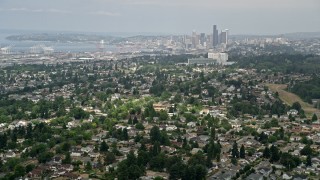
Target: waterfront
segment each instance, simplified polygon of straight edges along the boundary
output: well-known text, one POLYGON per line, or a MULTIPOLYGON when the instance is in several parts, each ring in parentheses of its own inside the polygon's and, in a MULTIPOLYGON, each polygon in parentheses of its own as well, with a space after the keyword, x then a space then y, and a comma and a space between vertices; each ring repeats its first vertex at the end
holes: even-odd
MULTIPOLYGON (((0 30, 0 48, 11 46, 11 52, 16 53, 23 53, 30 52, 31 47, 40 45, 53 48, 55 52, 69 52, 73 53, 82 52, 94 52, 98 51, 98 43, 100 42, 69 42, 67 43, 63 42, 59 42, 37 41, 15 41, 7 40, 6 37, 13 35, 25 34, 26 32, 25 31, 21 32, 15 31, 10 32, 6 30, 0 30)), ((111 45, 105 45, 105 51, 117 52, 115 51, 117 51, 115 46, 111 45)))

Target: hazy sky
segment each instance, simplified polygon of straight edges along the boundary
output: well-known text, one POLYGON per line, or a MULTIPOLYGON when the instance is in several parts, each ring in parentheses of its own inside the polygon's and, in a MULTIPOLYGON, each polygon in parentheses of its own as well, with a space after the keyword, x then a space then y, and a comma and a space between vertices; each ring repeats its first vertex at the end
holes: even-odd
POLYGON ((194 30, 198 32, 212 32, 212 25, 217 24, 219 30, 224 29, 230 29, 231 34, 276 34, 288 32, 311 32, 320 31, 320 0, 214 0, 0 0, 0 29, 19 29, 46 30, 105 32, 151 32, 189 34, 194 30))

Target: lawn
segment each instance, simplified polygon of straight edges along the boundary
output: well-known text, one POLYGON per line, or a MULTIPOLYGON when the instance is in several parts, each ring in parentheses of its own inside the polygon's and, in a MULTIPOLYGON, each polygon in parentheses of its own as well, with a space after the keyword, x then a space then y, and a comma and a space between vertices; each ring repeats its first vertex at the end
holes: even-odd
POLYGON ((306 114, 306 116, 310 117, 315 113, 318 115, 320 115, 320 110, 317 109, 312 106, 312 105, 305 102, 298 96, 296 94, 286 91, 287 85, 285 84, 266 84, 266 85, 271 91, 280 93, 279 94, 279 98, 285 103, 290 106, 295 102, 299 102, 301 105, 306 114))

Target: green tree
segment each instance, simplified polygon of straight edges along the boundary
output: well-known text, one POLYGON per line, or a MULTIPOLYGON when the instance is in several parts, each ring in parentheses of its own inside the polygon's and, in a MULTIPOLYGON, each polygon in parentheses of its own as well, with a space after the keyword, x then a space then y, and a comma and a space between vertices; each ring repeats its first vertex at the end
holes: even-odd
POLYGON ((137 159, 137 163, 140 167, 141 166, 145 167, 149 161, 150 160, 150 156, 148 152, 144 150, 139 150, 137 159))
POLYGON ((271 163, 276 162, 280 160, 280 154, 279 150, 276 146, 272 145, 270 149, 270 161, 271 163))
POLYGON ((299 111, 301 110, 301 106, 299 102, 294 102, 291 107, 291 108, 296 110, 299 111))
POLYGON ((207 168, 205 166, 201 165, 197 165, 193 168, 195 168, 196 176, 195 176, 196 178, 194 179, 200 180, 205 179, 207 172, 207 168))
POLYGON ((100 145, 100 152, 107 152, 109 148, 109 147, 105 141, 102 141, 100 145))
POLYGON ((61 149, 63 150, 61 151, 67 152, 71 149, 71 145, 70 142, 64 142, 62 145, 61 149))
POLYGON ((306 161, 306 166, 312 166, 311 155, 308 155, 306 161))
POLYGON ((213 141, 211 141, 208 146, 207 151, 206 149, 207 153, 206 166, 208 167, 212 167, 212 160, 214 157, 214 147, 215 145, 213 141))
POLYGON ((82 108, 78 107, 74 108, 70 111, 71 116, 75 118, 76 119, 84 119, 89 117, 89 113, 85 112, 82 108))
POLYGON ((211 127, 211 130, 210 135, 212 140, 215 140, 216 135, 215 128, 213 127, 211 127))
POLYGON ((133 120, 133 124, 137 124, 138 122, 137 116, 135 116, 133 120))
POLYGON ((150 152, 152 156, 157 156, 161 151, 160 143, 158 141, 154 142, 154 145, 150 148, 150 152))
POLYGON ((23 177, 24 176, 26 171, 24 166, 20 165, 16 165, 18 166, 15 166, 14 171, 14 176, 17 177, 23 177))
POLYGON ((71 156, 69 152, 68 151, 65 155, 65 157, 62 161, 63 164, 71 164, 72 161, 71 156))
POLYGON ((303 147, 305 148, 301 149, 300 154, 303 155, 307 155, 305 156, 312 155, 313 151, 309 144, 305 146, 303 147))
POLYGON ((135 164, 130 166, 129 165, 128 172, 129 172, 128 175, 129 179, 137 179, 144 173, 142 169, 138 166, 135 164))
POLYGON ((128 124, 132 125, 133 123, 133 119, 132 121, 131 114, 128 121, 128 124))
POLYGON ((166 161, 166 157, 164 153, 162 153, 158 154, 158 155, 151 158, 149 162, 150 168, 151 169, 157 171, 163 171, 163 170, 165 167, 166 161))
POLYGON ((161 133, 158 126, 153 126, 150 131, 150 139, 152 142, 156 142, 156 141, 160 142, 161 140, 161 133))
POLYGON ((122 161, 118 164, 117 172, 117 176, 119 180, 125 180, 129 179, 129 176, 128 167, 126 163, 126 160, 122 161))
POLYGON ((201 152, 199 152, 197 153, 192 156, 191 157, 188 161, 188 165, 190 166, 194 165, 198 165, 199 164, 205 166, 206 164, 205 157, 203 153, 201 152))
POLYGON ((172 164, 168 169, 170 177, 168 178, 171 179, 176 180, 181 179, 184 175, 184 173, 187 167, 183 162, 179 161, 176 161, 178 162, 172 164))
POLYGON ((88 161, 85 166, 85 170, 87 171, 91 171, 92 170, 92 166, 90 162, 88 161))
POLYGON ((114 163, 116 159, 115 155, 111 152, 107 152, 105 156, 104 161, 105 165, 108 165, 114 163))
POLYGON ((118 164, 117 175, 119 180, 125 180, 129 179, 129 180, 133 179, 137 179, 142 175, 144 174, 144 170, 143 168, 138 166, 137 163, 137 159, 134 154, 131 150, 127 156, 127 159, 122 161, 118 164))
POLYGON ((231 158, 231 162, 233 165, 237 165, 237 158, 233 157, 231 158))
POLYGON ((31 139, 32 137, 32 124, 30 123, 28 123, 26 131, 26 139, 31 139))
POLYGON ((318 120, 318 118, 316 114, 313 114, 312 119, 313 122, 318 120))
POLYGON ((283 153, 281 154, 280 163, 286 167, 287 169, 291 170, 299 165, 301 162, 299 158, 300 157, 294 156, 291 155, 291 154, 284 152, 286 153, 283 153))
POLYGON ((140 130, 144 130, 144 128, 143 124, 139 122, 139 124, 138 122, 135 126, 136 129, 140 130))
POLYGON ((163 110, 162 109, 159 113, 159 118, 161 121, 166 120, 168 120, 169 117, 167 112, 163 110))
POLYGON ((28 173, 32 171, 34 169, 35 165, 33 164, 28 164, 25 169, 26 169, 26 173, 28 173))
POLYGON ((240 158, 245 158, 245 149, 244 145, 241 145, 240 152, 240 158))
POLYGON ((0 134, 0 149, 4 149, 7 145, 8 138, 6 133, 2 134, 0 134))
POLYGON ((122 131, 122 139, 124 140, 128 140, 129 138, 127 128, 124 128, 122 131))
POLYGON ((270 148, 269 150, 268 146, 266 146, 263 152, 263 157, 269 159, 270 157, 270 148))
POLYGON ((38 159, 39 163, 45 163, 51 160, 54 155, 52 152, 42 152, 42 153, 38 155, 38 159))
POLYGON ((128 155, 127 156, 127 165, 129 166, 138 164, 137 163, 137 159, 133 151, 130 151, 128 155))
POLYGON ((231 154, 233 158, 239 158, 239 153, 238 146, 236 141, 234 141, 233 146, 231 152, 231 154))

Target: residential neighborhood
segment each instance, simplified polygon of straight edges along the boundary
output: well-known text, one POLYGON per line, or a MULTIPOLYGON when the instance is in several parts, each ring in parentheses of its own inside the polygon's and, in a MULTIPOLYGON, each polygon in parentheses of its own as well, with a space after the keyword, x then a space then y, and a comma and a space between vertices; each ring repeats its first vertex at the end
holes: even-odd
POLYGON ((297 101, 291 104, 284 102, 281 93, 272 89, 273 85, 284 84, 294 89, 298 83, 311 81, 314 77, 308 73, 290 72, 275 72, 269 69, 243 68, 232 66, 210 65, 186 65, 180 63, 189 58, 184 55, 177 56, 147 56, 115 61, 91 61, 36 65, 16 65, 0 69, 1 94, 0 105, 0 178, 7 179, 116 179, 239 179, 318 179, 320 170, 320 128, 318 100, 312 98, 313 108, 307 109, 297 101))

